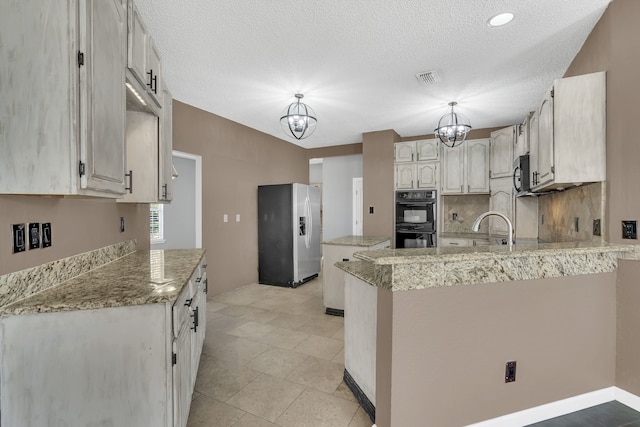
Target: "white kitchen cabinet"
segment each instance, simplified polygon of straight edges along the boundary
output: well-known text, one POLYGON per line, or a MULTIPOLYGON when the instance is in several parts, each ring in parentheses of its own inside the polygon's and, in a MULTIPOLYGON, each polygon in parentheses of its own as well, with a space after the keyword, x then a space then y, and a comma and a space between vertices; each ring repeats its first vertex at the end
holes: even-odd
POLYGON ((51 2, 44 13, 40 0, 27 0, 5 4, 0 15, 0 86, 3 90, 0 102, 0 168, 3 172, 0 181, 0 194, 82 195, 104 197, 118 197, 124 193, 126 26, 126 13, 119 0, 64 2, 51 2))
POLYGON ((141 85, 146 87, 147 55, 147 46, 148 34, 145 26, 133 0, 127 0, 128 18, 128 32, 127 43, 128 49, 127 64, 131 72, 141 85))
MULTIPOLYGON (((491 179, 491 190, 489 202, 490 210, 502 213, 514 224, 515 222, 513 205, 515 200, 514 194, 514 190, 511 177, 491 179)), ((506 223, 501 217, 491 216, 486 219, 489 221, 489 234, 494 235, 508 235, 508 228, 506 223)))
MULTIPOLYGON (((185 303, 195 295, 197 279, 206 261, 203 256, 192 280, 185 286, 175 302, 7 316, 0 319, 0 424, 8 426, 40 426, 51 425, 92 426, 99 420, 100 425, 154 427, 186 427, 194 384, 192 373, 193 360, 200 357, 202 345, 193 346, 194 338, 192 308, 185 303)), ((207 312, 204 304, 199 311, 207 312)))
POLYGON ((516 131, 518 126, 510 126, 506 128, 491 132, 490 149, 490 178, 495 178, 508 177, 512 176, 513 154, 516 136, 516 131))
POLYGON ((440 163, 436 161, 430 162, 419 162, 416 164, 417 176, 417 184, 415 188, 437 189, 439 181, 439 165, 440 163))
POLYGON ((127 111, 126 115, 127 123, 126 131, 127 153, 126 161, 127 169, 127 192, 119 202, 136 203, 157 203, 170 202, 172 198, 172 107, 171 95, 165 87, 164 106, 159 112, 160 117, 147 111, 127 111))
POLYGON ((516 134, 513 157, 513 160, 522 155, 526 155, 529 151, 529 132, 531 116, 533 115, 533 113, 529 113, 522 124, 518 125, 516 128, 516 134))
POLYGON ((402 142, 398 142, 394 144, 395 156, 395 163, 413 162, 422 161, 429 161, 438 160, 439 156, 439 147, 438 140, 434 138, 435 139, 430 139, 402 142))
POLYGON ((150 36, 147 41, 147 56, 146 60, 147 70, 147 90, 156 105, 160 107, 162 106, 162 84, 161 59, 154 42, 150 36))
MULTIPOLYGON (((560 189, 585 183, 604 181, 606 177, 606 76, 605 71, 556 80, 545 96, 538 111, 536 163, 532 169, 532 183, 533 191, 543 191, 551 189, 560 189)), ((531 150, 534 149, 532 140, 531 150)))
POLYGON ((400 163, 395 165, 395 186, 396 190, 407 189, 432 188, 438 188, 439 176, 439 162, 419 162, 415 163, 400 163))
POLYGON ((158 201, 171 202, 173 198, 172 195, 173 170, 172 153, 173 148, 172 141, 172 121, 173 117, 172 100, 172 96, 163 81, 162 110, 159 131, 159 162, 158 179, 159 183, 158 188, 159 192, 158 197, 158 201))
POLYGON ((442 194, 448 194, 489 193, 489 139, 467 140, 460 145, 453 148, 444 148, 443 155, 443 162, 442 166, 443 172, 442 194))
POLYGON ((538 170, 538 158, 539 136, 539 111, 537 110, 531 114, 529 124, 529 147, 530 151, 529 158, 529 171, 530 185, 533 186, 536 175, 536 171, 538 170))

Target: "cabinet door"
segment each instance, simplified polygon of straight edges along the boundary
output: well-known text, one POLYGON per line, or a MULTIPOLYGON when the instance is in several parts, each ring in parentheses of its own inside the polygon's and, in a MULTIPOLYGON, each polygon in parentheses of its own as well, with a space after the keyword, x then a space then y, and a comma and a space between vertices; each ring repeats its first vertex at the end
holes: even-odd
POLYGON ((440 238, 439 242, 439 246, 448 247, 465 247, 472 246, 473 244, 473 239, 457 238, 440 238))
POLYGON ((163 84, 163 107, 161 113, 161 119, 159 143, 159 165, 158 178, 159 182, 158 191, 159 191, 158 198, 161 201, 170 202, 172 199, 172 175, 173 171, 172 154, 172 96, 163 84))
POLYGON ((439 145, 438 140, 434 138, 434 139, 423 140, 415 141, 416 147, 416 151, 417 161, 438 160, 439 154, 439 145))
POLYGON ((451 148, 445 147, 443 150, 443 173, 442 194, 459 194, 464 192, 464 144, 451 148))
POLYGON ((530 183, 531 187, 537 186, 538 158, 539 134, 539 112, 537 109, 531 116, 529 124, 529 142, 530 154, 529 158, 530 164, 529 166, 530 170, 530 183))
POLYGON ((146 83, 148 92, 155 103, 160 107, 162 106, 162 85, 161 60, 158 52, 152 39, 150 37, 147 41, 147 55, 146 59, 147 63, 146 83))
POLYGON ((553 180, 554 176, 554 130, 553 91, 551 88, 545 96, 539 110, 538 152, 538 172, 537 177, 539 186, 553 180))
POLYGON ((84 66, 80 66, 80 103, 81 107, 80 122, 81 148, 81 188, 120 194, 124 194, 125 148, 125 113, 126 15, 120 0, 91 1, 83 0, 80 4, 80 24, 81 28, 80 51, 84 53, 84 66))
POLYGON ((516 126, 516 136, 514 148, 514 153, 513 157, 514 161, 519 156, 527 154, 529 151, 529 130, 531 117, 532 113, 530 113, 525 120, 523 124, 516 126))
POLYGON ((493 178, 508 177, 512 175, 513 153, 515 134, 515 126, 511 126, 491 133, 490 148, 490 177, 493 178))
POLYGON ((410 164, 398 164, 395 166, 396 170, 396 189, 413 189, 416 176, 416 166, 415 162, 410 164))
POLYGON ((174 427, 186 427, 189 412, 192 392, 191 375, 191 331, 186 323, 181 329, 174 343, 175 364, 173 366, 174 427))
POLYGON ((437 189, 438 184, 439 180, 439 162, 422 162, 417 164, 417 183, 416 188, 433 188, 437 189))
MULTIPOLYGON (((513 212, 513 189, 511 178, 501 178, 499 179, 493 179, 491 183, 490 210, 499 212, 507 216, 512 222, 514 221, 513 212)), ((501 218, 495 216, 491 216, 488 218, 489 222, 489 234, 508 235, 508 228, 506 222, 501 218)))
POLYGON ((406 162, 411 162, 415 161, 415 146, 416 148, 415 142, 400 142, 394 144, 395 154, 395 163, 406 162))
POLYGON ((466 165, 465 163, 467 181, 466 184, 466 192, 471 193, 489 193, 489 148, 490 144, 488 139, 480 139, 466 142, 466 154, 466 165))
POLYGON ((142 20, 137 9, 132 0, 128 0, 128 35, 127 40, 128 50, 127 61, 128 67, 141 84, 145 86, 146 78, 146 47, 148 36, 142 20))

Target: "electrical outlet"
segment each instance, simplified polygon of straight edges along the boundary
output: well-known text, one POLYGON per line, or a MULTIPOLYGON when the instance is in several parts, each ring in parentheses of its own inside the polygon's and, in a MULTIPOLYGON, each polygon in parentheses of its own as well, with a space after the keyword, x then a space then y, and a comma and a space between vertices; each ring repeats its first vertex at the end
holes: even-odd
POLYGON ((369 214, 374 214, 374 208, 375 207, 371 206, 369 208, 369 214))
POLYGON ((601 220, 599 219, 594 219, 593 222, 593 235, 596 236, 601 236, 601 220))
POLYGON ((40 223, 29 223, 28 227, 29 245, 29 249, 35 249, 40 248, 40 223))
POLYGON ((122 234, 125 230, 125 219, 124 217, 120 217, 120 231, 122 234))
POLYGON ((12 224, 12 243, 13 253, 19 253, 25 251, 26 247, 25 234, 26 234, 25 225, 24 223, 20 224, 12 224))
POLYGON ((52 244, 52 232, 51 223, 42 223, 42 246, 43 248, 50 247, 52 244))
POLYGON ((224 223, 228 222, 228 214, 224 214, 223 217, 223 222, 226 222, 224 223))
POLYGON ((575 232, 579 232, 579 219, 577 216, 575 219, 574 228, 575 232))
POLYGON ((452 220, 454 221, 458 219, 458 214, 456 213, 452 213, 452 220))
POLYGON ((622 221, 622 238, 625 239, 637 239, 637 221, 635 220, 624 220, 626 221, 622 221))
POLYGON ((516 366, 517 362, 515 361, 508 361, 510 362, 506 362, 505 371, 505 383, 514 382, 515 382, 516 378, 516 366))
POLYGON ((236 222, 240 222, 240 214, 236 214, 236 222))

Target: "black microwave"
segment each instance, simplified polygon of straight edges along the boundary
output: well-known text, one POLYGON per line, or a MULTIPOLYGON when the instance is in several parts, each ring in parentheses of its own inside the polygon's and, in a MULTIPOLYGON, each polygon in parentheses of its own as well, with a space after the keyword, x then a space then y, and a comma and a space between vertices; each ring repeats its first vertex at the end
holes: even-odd
POLYGON ((513 183, 515 191, 517 196, 527 195, 531 194, 530 180, 529 159, 529 155, 527 154, 516 157, 513 166, 513 183))

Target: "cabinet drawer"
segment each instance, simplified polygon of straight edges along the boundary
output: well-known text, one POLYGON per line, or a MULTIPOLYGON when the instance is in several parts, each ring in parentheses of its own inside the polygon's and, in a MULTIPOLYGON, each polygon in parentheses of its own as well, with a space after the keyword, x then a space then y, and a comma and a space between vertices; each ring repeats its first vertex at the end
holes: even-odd
POLYGON ((185 324, 191 321, 193 298, 193 284, 192 280, 189 280, 173 306, 173 333, 176 338, 180 331, 185 324))

